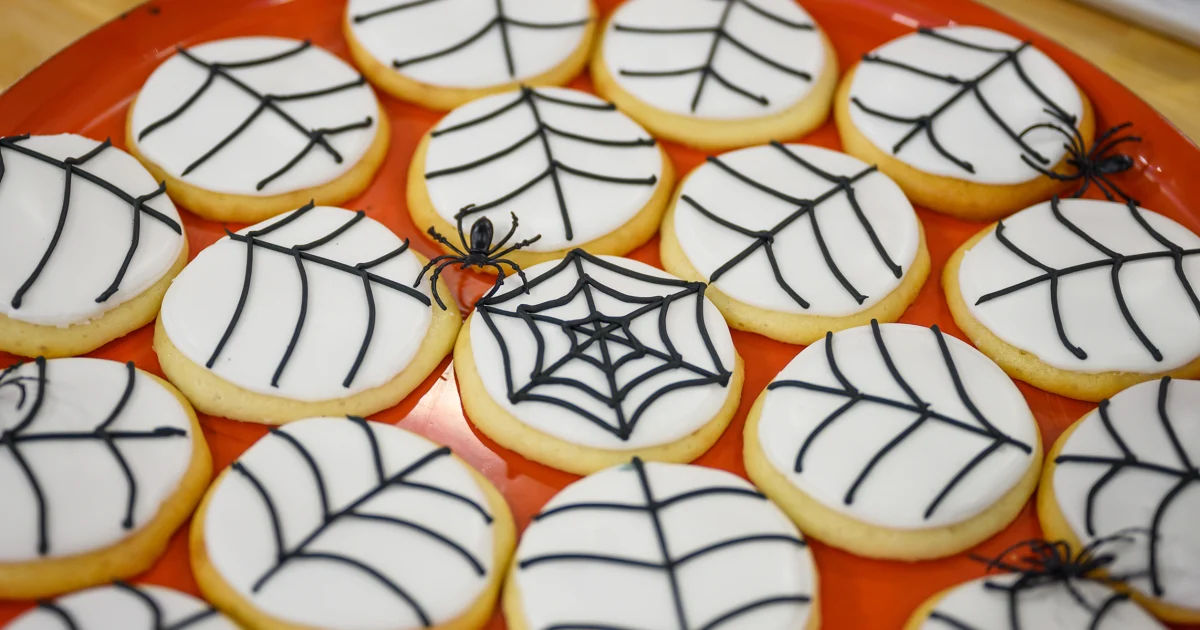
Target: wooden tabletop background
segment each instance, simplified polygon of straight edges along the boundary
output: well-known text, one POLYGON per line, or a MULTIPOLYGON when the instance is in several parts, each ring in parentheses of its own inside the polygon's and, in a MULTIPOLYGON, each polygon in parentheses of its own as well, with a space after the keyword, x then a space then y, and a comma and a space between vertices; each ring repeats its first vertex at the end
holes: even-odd
MULTIPOLYGON (((977 0, 1043 33, 1100 67, 1156 108, 1192 139, 1200 141, 1200 51, 1068 0, 977 0)), ((0 90, 6 88, 48 57, 94 28, 139 4, 144 0, 0 0, 0 90)))

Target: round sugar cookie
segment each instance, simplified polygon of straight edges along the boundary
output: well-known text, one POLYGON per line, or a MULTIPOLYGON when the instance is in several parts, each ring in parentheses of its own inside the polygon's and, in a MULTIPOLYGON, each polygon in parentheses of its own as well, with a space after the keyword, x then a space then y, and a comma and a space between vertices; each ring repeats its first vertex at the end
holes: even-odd
POLYGON ((1200 303, 1196 296, 1200 280, 1200 238, 1189 229, 1158 213, 1118 203, 1079 199, 1053 200, 1027 209, 984 230, 963 244, 946 263, 943 286, 953 319, 975 345, 1014 377, 1048 391, 1080 400, 1099 401, 1127 387, 1168 374, 1184 378, 1200 376, 1200 303))
POLYGON ((24 356, 58 357, 85 354, 154 320, 168 285, 187 261, 187 241, 176 209, 160 184, 132 156, 103 142, 72 134, 47 136, 13 136, 0 138, 0 233, 0 327, 0 350, 24 356))
POLYGON ((446 308, 430 300, 430 286, 420 273, 426 260, 382 224, 359 212, 310 205, 228 235, 201 252, 180 274, 167 293, 155 331, 154 346, 164 373, 203 413, 246 421, 277 424, 317 414, 369 415, 398 404, 433 372, 452 348, 462 318, 444 282, 438 287, 446 308))
POLYGON ((0 480, 5 506, 0 512, 0 599, 35 599, 142 574, 161 556, 175 530, 189 517, 211 479, 210 454, 194 413, 183 397, 167 383, 128 364, 92 358, 38 359, 0 370, 0 480))
POLYGON ((1110 539, 1102 549, 1114 558, 1107 570, 1112 576, 1127 576, 1135 598, 1164 621, 1200 624, 1200 504, 1200 381, 1164 379, 1135 385, 1105 401, 1062 434, 1048 456, 1038 496, 1038 514, 1044 531, 1080 546, 1110 539))
POLYGON ((915 205, 972 221, 995 220, 1063 191, 1065 185, 1038 171, 1073 172, 1060 132, 1036 125, 1052 125, 1069 133, 1074 126, 1088 147, 1094 135, 1094 119, 1088 99, 1061 68, 1037 48, 999 31, 973 26, 924 27, 889 42, 867 54, 842 79, 835 102, 835 117, 845 152, 876 165, 896 181, 915 205))
POLYGON ((117 581, 113 585, 93 588, 69 594, 54 600, 39 602, 37 607, 18 617, 5 626, 5 630, 239 630, 235 624, 206 603, 180 591, 153 585, 133 585, 117 581))
POLYGON ((1100 581, 1077 577, 1061 579, 1030 579, 1020 572, 979 578, 948 589, 927 600, 913 615, 902 630, 977 630, 1018 628, 1022 630, 1166 630, 1163 626, 1126 596, 1100 581))
POLYGON ((483 217, 494 224, 497 242, 515 227, 509 246, 524 241, 526 245, 503 256, 522 268, 564 256, 569 249, 582 248, 596 255, 623 255, 653 238, 674 187, 674 170, 669 156, 644 129, 611 104, 585 92, 562 88, 523 88, 476 100, 451 112, 421 139, 409 169, 408 206, 415 224, 423 230, 434 229, 462 250, 471 244, 458 235, 483 217))
POLYGON ((527 528, 518 547, 505 590, 503 608, 509 629, 536 630, 551 628, 721 628, 725 630, 813 630, 819 627, 818 578, 812 556, 801 534, 778 508, 746 481, 727 471, 688 465, 644 462, 635 457, 631 462, 609 468, 572 483, 552 498, 527 528))
POLYGON ((472 423, 495 442, 530 459, 564 471, 585 475, 638 456, 652 461, 689 462, 708 450, 728 426, 739 403, 744 371, 727 326, 715 306, 705 298, 706 284, 684 281, 635 260, 595 256, 573 249, 562 261, 542 263, 525 271, 529 284, 510 275, 494 293, 479 300, 455 346, 454 363, 464 409, 472 423))
POLYGON ((475 630, 489 620, 515 541, 515 526, 508 506, 493 485, 445 448, 395 426, 354 418, 308 418, 274 430, 253 445, 216 480, 193 519, 190 546, 193 571, 202 592, 214 604, 249 630, 357 628, 363 630, 475 630))
POLYGON ((752 407, 744 430, 745 464, 749 477, 787 512, 808 535, 855 554, 872 558, 920 560, 949 556, 976 545, 1004 528, 1017 516, 1036 487, 1042 456, 1039 429, 1020 391, 996 365, 967 344, 932 327, 874 323, 833 333, 805 348, 776 376, 752 407))
POLYGON ((394 96, 432 109, 448 110, 484 96, 522 85, 552 86, 566 84, 581 72, 587 61, 595 28, 595 9, 589 0, 348 0, 343 29, 354 61, 375 85, 394 96))
POLYGON ((916 297, 928 275, 930 265, 921 224, 901 190, 886 175, 848 155, 810 145, 774 143, 713 156, 687 176, 662 224, 660 254, 665 269, 681 278, 711 282, 706 294, 720 309, 731 326, 790 343, 809 344, 830 332, 878 321, 895 322, 916 297))
POLYGON ((602 39, 591 62, 591 75, 597 91, 648 128, 655 136, 711 151, 762 143, 772 139, 798 137, 818 128, 827 118, 838 75, 836 54, 824 32, 794 0, 721 0, 699 3, 688 0, 630 0, 617 8, 607 22, 602 39))
POLYGON ((152 73, 129 109, 126 144, 157 178, 166 180, 172 198, 195 213, 213 221, 258 222, 313 200, 322 205, 336 205, 357 196, 369 185, 387 152, 390 134, 387 118, 366 80, 341 59, 309 42, 276 37, 256 36, 216 40, 179 50, 152 73))

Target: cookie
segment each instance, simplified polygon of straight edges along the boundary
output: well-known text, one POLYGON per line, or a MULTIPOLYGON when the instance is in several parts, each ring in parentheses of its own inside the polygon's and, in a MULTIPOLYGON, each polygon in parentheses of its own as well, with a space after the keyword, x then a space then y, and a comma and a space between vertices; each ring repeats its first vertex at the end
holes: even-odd
POLYGON ((390 136, 388 121, 367 81, 344 61, 307 41, 257 36, 212 41, 179 50, 152 73, 129 109, 126 145, 158 179, 165 179, 172 198, 202 217, 217 221, 258 222, 313 200, 322 205, 336 205, 359 195, 370 183, 386 154, 390 136))
POLYGON ((4 630, 238 630, 237 626, 210 606, 190 595, 165 587, 150 585, 133 585, 122 582, 117 582, 110 586, 104 586, 73 593, 51 601, 43 601, 35 608, 13 620, 4 630))
POLYGON ((62 357, 87 353, 154 320, 168 285, 187 261, 187 240, 177 211, 165 191, 134 158, 111 145, 74 134, 0 137, 0 216, 4 216, 0 240, 0 320, 0 350, 24 356, 62 357))
POLYGON ((706 295, 718 306, 731 326, 789 343, 810 344, 830 332, 866 324, 872 320, 895 322, 916 297, 928 275, 930 265, 921 224, 903 193, 886 175, 850 156, 812 145, 770 143, 709 158, 686 178, 662 224, 660 254, 665 269, 681 278, 711 282, 706 295))
POLYGON ((913 204, 972 221, 994 220, 1048 198, 1064 189, 1064 183, 1043 175, 1042 170, 1061 173, 1072 171, 1061 131, 1078 132, 1084 147, 1091 145, 1095 124, 1089 100, 1058 65, 1036 47, 995 30, 972 26, 924 28, 891 41, 865 55, 843 78, 833 107, 844 151, 878 167, 900 185, 913 204))
POLYGON ((744 460, 749 478, 784 509, 807 535, 860 556, 914 561, 949 556, 976 545, 1006 527, 1019 513, 1036 487, 1042 456, 1039 430, 1020 391, 996 365, 967 344, 932 327, 873 323, 831 334, 805 348, 776 376, 752 407, 744 431, 744 460))
POLYGON ((638 261, 613 257, 599 257, 574 249, 561 261, 544 263, 526 270, 527 282, 510 275, 494 294, 480 300, 455 344, 454 363, 464 409, 472 423, 495 442, 532 460, 575 474, 589 474, 637 456, 656 461, 689 462, 702 454, 720 437, 735 413, 740 396, 744 371, 727 327, 718 310, 705 297, 704 283, 683 281, 638 261))
MULTIPOLYGON (((1100 580, 1060 572, 1032 569, 1023 571, 979 578, 943 591, 926 601, 913 615, 902 630, 983 630, 993 628, 1018 628, 1022 630, 1166 630, 1163 626, 1124 594, 1100 580)), ((1045 543, 1036 552, 1045 553, 1050 544, 1045 543)))
POLYGON ((521 85, 553 86, 567 83, 580 73, 586 63, 595 29, 595 9, 589 0, 350 0, 346 6, 344 32, 353 60, 376 86, 392 95, 432 109, 449 110, 476 99, 521 85))
POLYGON ((216 480, 193 520, 190 547, 193 571, 201 590, 210 601, 250 630, 270 628, 348 628, 473 630, 482 627, 490 617, 515 540, 515 525, 502 495, 485 479, 443 447, 394 426, 352 418, 321 417, 302 420, 274 430, 253 445, 216 480))
POLYGON ((1015 378, 1059 395, 1099 402, 1136 383, 1156 379, 1165 374, 1185 378, 1200 376, 1200 301, 1196 297, 1200 273, 1200 237, 1168 217, 1132 205, 1083 199, 1056 200, 1031 207, 978 233, 959 248, 944 267, 943 286, 953 319, 974 344, 1015 378))
POLYGON ((432 303, 428 283, 420 280, 424 259, 382 224, 360 212, 310 205, 228 235, 201 252, 181 273, 166 294, 155 331, 154 348, 165 375, 204 413, 240 420, 276 424, 317 414, 370 414, 396 405, 425 380, 451 349, 462 318, 444 283, 439 288, 447 307, 432 303))
POLYGON ((545 505, 524 533, 505 588, 503 607, 508 627, 513 630, 560 628, 720 628, 728 630, 809 630, 819 627, 818 579, 812 556, 803 538, 786 516, 746 481, 724 470, 676 464, 646 463, 635 457, 632 462, 609 468, 568 485, 545 505))
POLYGON ((598 255, 623 255, 653 238, 675 183, 671 159, 646 131, 609 103, 576 89, 523 87, 517 90, 480 99, 452 111, 421 139, 409 168, 408 206, 414 222, 422 231, 431 228, 458 244, 454 234, 484 217, 493 222, 497 236, 509 233, 513 241, 528 244, 505 255, 521 268, 564 256, 569 249, 581 248, 598 255))
POLYGON ((839 74, 835 52, 825 34, 804 9, 791 0, 722 0, 697 4, 689 0, 631 0, 618 7, 609 19, 590 67, 596 91, 619 106, 657 136, 706 150, 721 150, 803 135, 825 123, 839 74))
POLYGON ((1049 453, 1038 497, 1038 513, 1044 532, 1079 546, 1108 540, 1103 550, 1113 558, 1107 572, 1116 577, 1127 577, 1135 597, 1154 614, 1168 622, 1200 623, 1200 512, 1200 425, 1197 421, 1197 410, 1200 406, 1200 381, 1163 379, 1137 384, 1104 402, 1065 431, 1049 453))
POLYGON ((0 371, 0 488, 4 488, 5 508, 0 513, 0 598, 35 599, 142 574, 162 555, 172 534, 190 515, 211 477, 211 459, 194 412, 181 395, 167 383, 135 368, 133 364, 86 358, 38 359, 33 362, 14 365, 0 371))

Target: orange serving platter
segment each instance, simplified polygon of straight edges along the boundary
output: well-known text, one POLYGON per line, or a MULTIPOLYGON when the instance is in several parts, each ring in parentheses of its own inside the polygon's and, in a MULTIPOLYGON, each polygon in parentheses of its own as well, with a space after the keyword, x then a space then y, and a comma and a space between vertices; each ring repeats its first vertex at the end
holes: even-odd
MULTIPOLYGON (((153 0, 98 29, 42 65, 0 97, 0 135, 74 132, 123 145, 127 108, 150 72, 180 45, 192 45, 217 38, 265 34, 309 40, 349 60, 341 29, 343 0, 153 0)), ((806 8, 831 37, 843 70, 869 50, 920 25, 971 24, 995 28, 1029 40, 1060 64, 1093 100, 1100 128, 1129 120, 1144 142, 1131 146, 1136 168, 1119 176, 1120 185, 1149 208, 1164 213, 1200 233, 1200 149, 1137 97, 1101 71, 1043 37, 969 0, 802 0, 806 8)), ((943 589, 984 574, 984 566, 964 554, 939 561, 911 563, 865 560, 814 541, 812 545, 820 575, 820 602, 825 630, 898 630, 921 601, 943 589)), ((501 448, 473 429, 463 414, 449 359, 399 406, 371 417, 417 432, 449 446, 502 489, 522 529, 549 498, 576 477, 525 459, 501 448)), ((406 172, 416 142, 442 115, 381 95, 392 124, 392 145, 378 177, 365 194, 345 205, 383 222, 426 255, 438 254, 437 248, 414 227, 405 206, 406 172)), ((742 473, 742 423, 751 404, 773 376, 803 348, 736 331, 733 339, 746 364, 746 381, 738 415, 719 443, 695 463, 742 473)), ((938 324, 945 332, 964 338, 950 316, 940 288, 941 268, 955 248, 982 227, 920 209, 934 266, 929 281, 901 321, 923 325, 938 324)), ((1060 397, 1018 383, 1039 422, 1047 450, 1066 427, 1093 405, 1060 397)), ((266 432, 266 427, 200 416, 218 472, 266 432)), ((137 580, 198 593, 189 568, 185 526, 176 533, 165 556, 137 580)), ((152 325, 94 351, 90 356, 134 361, 141 369, 161 374, 151 346, 152 325)), ((1032 501, 1010 527, 972 551, 991 556, 1016 541, 1041 536, 1032 501)), ((491 278, 471 272, 448 271, 446 276, 461 304, 471 304, 490 286, 491 278)), ((183 213, 193 256, 223 235, 223 226, 183 213)), ((666 142, 677 171, 684 174, 702 162, 705 154, 666 142)), ((840 147, 832 121, 802 141, 833 148, 840 147)), ((32 602, 0 602, 0 626, 31 606, 32 602)), ((657 265, 657 239, 633 252, 633 257, 657 265)), ((498 630, 505 627, 498 610, 487 629, 498 630)), ((620 0, 597 0, 606 15, 620 0)), ((591 89, 586 75, 572 82, 572 87, 591 89)), ((0 352, 0 368, 18 359, 0 352)), ((1200 630, 1200 626, 1175 625, 1176 630, 1200 630)))

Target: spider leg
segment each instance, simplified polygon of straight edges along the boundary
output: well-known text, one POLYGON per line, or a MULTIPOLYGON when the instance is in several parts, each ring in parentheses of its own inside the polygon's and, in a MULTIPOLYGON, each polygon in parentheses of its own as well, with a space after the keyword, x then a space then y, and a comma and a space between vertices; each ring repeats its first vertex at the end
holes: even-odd
POLYGON ((474 204, 469 204, 459 210, 456 214, 456 222, 458 235, 461 243, 466 249, 470 249, 470 243, 464 231, 464 227, 463 222, 466 215, 474 206, 474 204))
POLYGON ((1057 181, 1070 181, 1079 178, 1078 173, 1067 175, 1043 167, 1033 162, 1027 155, 1023 154, 1020 157, 1029 167, 1046 176, 1057 181))
POLYGON ((503 284, 506 276, 501 266, 493 262, 488 262, 481 266, 495 268, 497 272, 497 278, 492 287, 479 300, 485 300, 493 296, 503 284))
POLYGON ((1139 142, 1143 139, 1138 136, 1124 136, 1113 140, 1103 146, 1094 145, 1092 150, 1089 154, 1089 158, 1095 156, 1099 159, 1118 145, 1127 142, 1139 142))
POLYGON ((438 305, 444 310, 447 308, 440 296, 437 285, 441 272, 448 266, 452 265, 455 261, 445 261, 438 266, 431 277, 431 291, 438 305))
POLYGON ((1092 184, 1092 178, 1083 177, 1082 180, 1082 184, 1078 190, 1073 194, 1072 193, 1072 198, 1081 198, 1086 192, 1092 184))
POLYGON ((520 267, 510 260, 506 259, 497 259, 492 262, 499 268, 499 264, 507 264, 515 270, 522 281, 523 289, 526 294, 528 294, 528 281, 524 272, 520 267))
POLYGON ((453 258, 457 258, 453 255, 448 254, 444 254, 433 258, 424 265, 416 280, 413 285, 414 287, 419 286, 427 272, 433 267, 444 260, 453 258))
POLYGON ((1099 155, 1103 155, 1104 151, 1098 151, 1098 149, 1117 133, 1133 125, 1130 121, 1113 127, 1105 131, 1095 138, 1092 145, 1092 149, 1087 154, 1089 158, 1099 155))
POLYGON ((489 249, 486 255, 490 258, 494 253, 502 248, 514 235, 518 227, 518 218, 514 211, 510 213, 512 219, 509 232, 494 246, 489 249))
POLYGON ((489 257, 494 258, 500 258, 512 252, 523 248, 541 239, 541 235, 539 234, 531 238, 519 242, 498 253, 489 254, 489 257))
POLYGON ((1102 183, 1108 187, 1125 201, 1128 202, 1133 201, 1133 199, 1108 179, 1106 175, 1099 173, 1096 176, 1097 180, 1096 183, 1098 187, 1102 183))
POLYGON ((427 231, 430 237, 437 242, 447 247, 460 256, 466 256, 467 254, 451 243, 449 241, 446 237, 437 232, 435 228, 431 226, 427 231))

